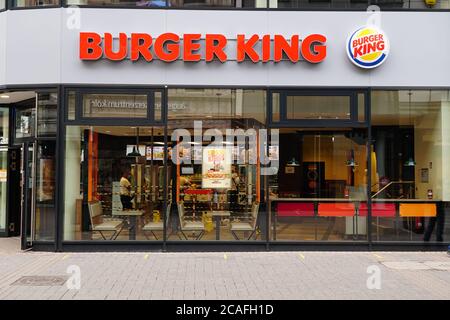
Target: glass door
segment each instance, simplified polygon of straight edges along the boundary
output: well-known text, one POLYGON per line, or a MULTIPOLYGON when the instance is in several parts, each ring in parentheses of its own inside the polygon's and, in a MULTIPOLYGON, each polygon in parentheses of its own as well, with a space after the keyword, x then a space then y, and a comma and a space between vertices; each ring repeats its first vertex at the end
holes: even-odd
POLYGON ((22 144, 21 179, 21 192, 22 196, 21 205, 21 219, 22 223, 21 232, 21 246, 23 250, 31 247, 34 237, 34 230, 33 226, 35 221, 34 195, 35 183, 35 142, 26 142, 22 144))

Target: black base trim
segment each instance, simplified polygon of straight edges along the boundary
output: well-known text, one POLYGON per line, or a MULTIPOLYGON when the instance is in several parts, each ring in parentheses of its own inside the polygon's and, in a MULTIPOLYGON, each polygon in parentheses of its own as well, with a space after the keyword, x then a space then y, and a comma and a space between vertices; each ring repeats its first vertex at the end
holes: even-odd
MULTIPOLYGON (((143 241, 135 241, 131 242, 121 241, 67 241, 62 244, 62 252, 260 252, 271 251, 275 252, 284 251, 347 251, 351 252, 372 251, 447 251, 450 244, 432 242, 428 243, 418 242, 401 243, 397 242, 379 242, 370 244, 367 242, 268 242, 262 241, 222 241, 218 242, 210 241, 169 241, 164 244, 162 241, 155 241, 151 242, 143 241)), ((33 243, 32 251, 55 251, 55 246, 51 243, 33 243)))

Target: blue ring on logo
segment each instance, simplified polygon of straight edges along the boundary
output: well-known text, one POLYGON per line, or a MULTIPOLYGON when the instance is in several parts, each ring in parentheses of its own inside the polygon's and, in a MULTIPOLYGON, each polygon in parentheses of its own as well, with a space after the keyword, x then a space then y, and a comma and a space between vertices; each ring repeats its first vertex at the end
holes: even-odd
POLYGON ((350 45, 353 37, 357 32, 364 28, 365 27, 362 27, 354 32, 349 39, 348 44, 348 50, 349 54, 354 62, 362 66, 369 67, 375 66, 379 64, 386 58, 386 54, 384 53, 375 61, 370 63, 362 62, 353 57, 353 53, 352 53, 350 45))

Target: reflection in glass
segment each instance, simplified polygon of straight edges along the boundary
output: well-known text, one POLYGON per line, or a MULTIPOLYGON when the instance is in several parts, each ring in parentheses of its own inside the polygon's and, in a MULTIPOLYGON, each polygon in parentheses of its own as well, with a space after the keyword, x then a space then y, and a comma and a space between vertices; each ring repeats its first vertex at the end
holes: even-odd
MULTIPOLYGON (((264 211, 262 207, 260 165, 256 159, 260 147, 256 143, 258 130, 264 128, 266 97, 265 90, 219 89, 169 89, 168 96, 169 135, 172 141, 171 161, 169 161, 169 192, 176 203, 177 222, 176 226, 182 239, 187 240, 263 240, 265 224, 263 217, 264 211), (178 129, 183 129, 184 135, 182 139, 178 139, 177 133, 178 129), (214 146, 207 135, 214 132, 214 146), (239 143, 242 136, 244 144, 239 143)), ((169 236, 167 240, 177 240, 176 235, 169 236)))
POLYGON ((329 9, 333 8, 350 9, 356 9, 365 10, 370 5, 376 5, 383 10, 402 9, 420 9, 424 10, 441 9, 446 9, 450 8, 450 0, 437 1, 434 5, 428 5, 425 1, 419 0, 374 0, 370 1, 366 0, 320 0, 316 1, 300 0, 269 0, 269 8, 306 8, 329 9))
POLYGON ((7 145, 9 141, 9 108, 5 107, 6 108, 1 107, 3 108, 0 108, 0 145, 7 145))
POLYGON ((75 120, 76 116, 75 117, 76 103, 76 92, 74 91, 69 91, 67 101, 67 108, 68 112, 67 117, 68 120, 75 120))
POLYGON ((7 157, 8 149, 5 147, 0 147, 0 232, 4 232, 6 228, 6 218, 7 211, 6 213, 7 195, 7 157))
POLYGON ((83 117, 90 118, 147 118, 147 95, 143 94, 83 94, 83 117))
POLYGON ((448 163, 450 140, 449 142, 450 105, 449 92, 436 90, 394 90, 390 91, 372 91, 372 136, 374 140, 372 151, 373 175, 371 191, 373 202, 372 214, 373 218, 372 228, 375 241, 441 241, 450 234, 450 229, 446 227, 445 220, 449 218, 447 202, 450 198, 448 186, 450 182, 448 163))
POLYGON ((36 176, 35 186, 36 190, 35 197, 35 240, 54 240, 56 207, 55 188, 56 157, 55 159, 56 141, 39 141, 37 144, 37 152, 35 168, 36 172, 35 176, 36 176))
POLYGON ((25 138, 29 138, 34 136, 35 124, 35 106, 33 105, 28 108, 24 108, 16 109, 15 120, 15 138, 18 139, 25 138))
POLYGON ((161 240, 163 232, 162 223, 164 218, 169 219, 170 211, 165 210, 163 193, 164 181, 164 157, 163 128, 138 127, 66 126, 65 174, 65 215, 64 238, 68 240, 161 240))
POLYGON ((357 215, 360 204, 367 201, 367 186, 366 149, 367 135, 365 130, 345 129, 310 130, 293 129, 280 129, 280 167, 277 175, 269 177, 269 195, 272 214, 272 240, 321 240, 326 241, 353 240, 363 240, 367 238, 366 218, 357 215))
POLYGON ((37 105, 38 113, 38 119, 37 124, 38 136, 55 136, 57 129, 57 93, 37 93, 38 101, 37 105))
POLYGON ((350 119, 350 96, 313 96, 303 95, 301 96, 287 96, 287 106, 286 115, 288 120, 299 119, 350 119))
POLYGON ((59 0, 14 0, 13 5, 15 7, 30 7, 49 6, 57 6, 61 3, 60 2, 59 0))

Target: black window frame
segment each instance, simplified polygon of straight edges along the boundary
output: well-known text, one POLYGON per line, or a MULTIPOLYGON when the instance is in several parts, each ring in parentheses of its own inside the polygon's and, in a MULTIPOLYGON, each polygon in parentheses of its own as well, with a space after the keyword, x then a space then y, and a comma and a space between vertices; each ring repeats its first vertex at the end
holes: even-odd
POLYGON ((98 87, 82 88, 66 87, 64 90, 64 100, 65 104, 64 113, 64 123, 67 125, 74 125, 123 126, 131 125, 134 126, 163 126, 166 120, 164 88, 128 88, 98 87), (147 117, 132 117, 128 118, 110 117, 89 117, 83 116, 83 96, 87 94, 126 94, 147 95, 147 117), (75 119, 69 119, 69 93, 75 93, 75 119), (161 114, 159 119, 155 119, 155 93, 157 92, 161 93, 161 108, 159 111, 161 114))
POLYGON ((344 89, 340 90, 318 89, 270 89, 268 92, 268 113, 267 117, 269 122, 269 127, 304 127, 308 128, 323 127, 341 127, 364 128, 369 127, 369 121, 368 114, 369 110, 368 89, 344 89), (350 100, 350 119, 287 119, 287 96, 347 96, 350 100), (272 98, 274 93, 278 93, 280 96, 279 107, 279 121, 273 121, 273 102, 272 98), (359 122, 358 113, 358 94, 364 94, 364 120, 359 122))
POLYGON ((6 0, 6 10, 18 10, 37 9, 56 8, 64 7, 66 4, 66 0, 57 0, 57 4, 51 5, 44 5, 24 6, 17 6, 16 4, 16 0, 6 0))

